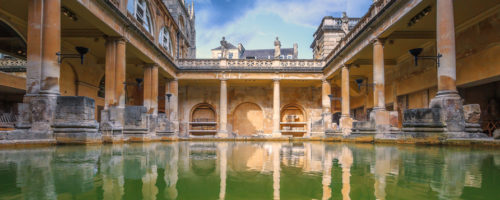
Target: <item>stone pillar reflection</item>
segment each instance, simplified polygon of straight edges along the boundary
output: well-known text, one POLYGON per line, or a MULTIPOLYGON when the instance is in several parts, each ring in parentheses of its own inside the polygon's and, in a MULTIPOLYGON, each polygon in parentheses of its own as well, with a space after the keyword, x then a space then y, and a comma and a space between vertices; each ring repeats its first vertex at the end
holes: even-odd
POLYGON ((325 156, 323 160, 323 175, 322 180, 323 190, 323 194, 322 198, 323 200, 327 200, 331 198, 332 192, 330 186, 332 177, 331 174, 333 158, 332 154, 328 152, 325 149, 325 156))
POLYGON ((157 166, 155 165, 151 165, 147 170, 145 175, 142 178, 142 198, 145 199, 151 200, 155 200, 158 193, 158 189, 156 186, 157 176, 158 178, 157 170, 157 166))
POLYGON ((272 145, 273 173, 273 199, 275 200, 279 200, 280 198, 280 169, 281 171, 280 162, 280 156, 281 144, 277 143, 272 144, 272 145))
POLYGON ((220 186, 219 199, 221 200, 225 199, 226 191, 227 170, 227 157, 228 143, 218 143, 217 146, 217 148, 219 152, 219 159, 220 179, 220 186))
POLYGON ((124 39, 120 38, 106 38, 106 49, 105 72, 105 109, 108 109, 109 107, 114 106, 121 108, 125 108, 125 84, 126 72, 125 49, 126 43, 124 39))
POLYGON ((280 124, 280 80, 278 79, 274 79, 273 82, 273 123, 272 136, 275 137, 281 137, 280 124))
POLYGON ((385 85, 384 62, 384 41, 381 39, 377 39, 373 41, 373 72, 374 94, 374 110, 385 110, 385 85))
POLYGON ((342 101, 341 102, 341 117, 339 123, 343 135, 350 135, 352 127, 352 123, 353 121, 351 117, 350 116, 350 99, 349 70, 349 66, 345 65, 343 65, 341 69, 341 97, 342 101))
POLYGON ((325 132, 330 132, 332 129, 332 121, 331 104, 331 100, 329 96, 330 94, 331 96, 331 84, 329 80, 323 78, 322 83, 322 107, 323 111, 322 112, 325 132))
POLYGON ((220 86, 220 99, 219 103, 220 109, 219 115, 220 113, 219 122, 219 130, 217 134, 217 136, 223 138, 228 138, 227 121, 227 79, 221 79, 220 86))
POLYGON ((165 198, 166 199, 177 199, 178 197, 178 192, 176 186, 178 179, 178 171, 179 149, 179 143, 174 143, 170 146, 172 146, 169 157, 170 158, 167 165, 165 169, 164 178, 166 183, 166 187, 164 192, 165 198))
POLYGON ((342 188, 341 192, 343 197, 343 200, 350 200, 350 175, 351 177, 350 169, 352 165, 353 161, 353 156, 351 151, 348 147, 344 146, 342 148, 341 154, 339 158, 339 163, 341 164, 342 170, 342 188))

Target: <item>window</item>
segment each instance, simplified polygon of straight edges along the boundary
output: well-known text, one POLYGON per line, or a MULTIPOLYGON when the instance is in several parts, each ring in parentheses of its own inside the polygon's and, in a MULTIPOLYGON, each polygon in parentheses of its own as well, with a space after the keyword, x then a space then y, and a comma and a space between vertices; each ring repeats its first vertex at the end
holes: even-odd
POLYGON ((148 9, 147 4, 145 0, 129 0, 127 6, 127 10, 134 15, 134 16, 143 26, 147 31, 151 33, 152 32, 151 27, 151 18, 150 13, 148 9))
POLYGON ((168 53, 172 54, 172 45, 169 30, 168 31, 167 27, 163 27, 161 31, 160 30, 159 39, 159 44, 166 49, 168 53))
POLYGON ((280 55, 280 59, 284 59, 285 58, 284 55, 280 55))
POLYGON ((287 55, 287 59, 292 59, 292 55, 287 55))
POLYGON ((220 52, 218 55, 218 58, 221 58, 222 56, 222 54, 220 52))
POLYGON ((233 53, 229 53, 229 59, 232 59, 233 57, 233 53))

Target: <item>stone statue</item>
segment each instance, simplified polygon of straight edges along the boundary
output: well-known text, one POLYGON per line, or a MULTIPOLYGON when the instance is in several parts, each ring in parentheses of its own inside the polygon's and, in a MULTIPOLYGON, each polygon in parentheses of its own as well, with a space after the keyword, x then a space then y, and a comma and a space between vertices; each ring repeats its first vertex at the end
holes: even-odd
POLYGON ((274 43, 275 49, 274 54, 274 58, 279 58, 281 54, 281 42, 280 42, 278 37, 276 37, 276 39, 274 43))
POLYGON ((226 42, 225 37, 222 37, 222 40, 220 41, 221 47, 221 58, 225 58, 226 57, 227 41, 226 42))

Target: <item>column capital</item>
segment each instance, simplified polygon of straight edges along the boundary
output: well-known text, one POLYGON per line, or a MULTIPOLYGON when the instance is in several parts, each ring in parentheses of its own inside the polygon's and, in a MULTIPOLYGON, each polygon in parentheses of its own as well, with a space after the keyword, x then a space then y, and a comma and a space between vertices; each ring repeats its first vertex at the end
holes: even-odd
POLYGON ((278 78, 273 78, 273 80, 272 78, 273 82, 278 82, 282 79, 278 78))
POLYGON ((227 78, 220 78, 218 79, 222 82, 228 82, 226 81, 230 79, 227 78))
POLYGON ((373 45, 384 45, 386 40, 386 38, 375 38, 370 41, 373 45))
POLYGON ((331 79, 323 78, 321 79, 322 83, 330 83, 331 81, 331 79))
POLYGON ((105 36, 104 37, 106 41, 114 41, 122 43, 124 43, 128 42, 127 39, 126 39, 123 37, 106 36, 105 36))
POLYGON ((343 65, 342 63, 342 68, 344 68, 348 69, 353 65, 351 64, 344 63, 343 65))
POLYGON ((154 63, 147 63, 143 65, 145 69, 146 68, 156 68, 154 67, 158 68, 158 64, 154 63))

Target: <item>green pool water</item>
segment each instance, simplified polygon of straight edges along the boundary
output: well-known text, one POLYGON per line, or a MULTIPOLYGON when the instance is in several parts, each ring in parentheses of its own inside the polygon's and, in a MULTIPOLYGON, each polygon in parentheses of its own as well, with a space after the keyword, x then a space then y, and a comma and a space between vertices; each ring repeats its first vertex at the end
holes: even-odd
POLYGON ((399 146, 362 144, 319 143, 282 143, 181 142, 177 143, 145 143, 114 145, 80 146, 64 146, 22 149, 0 149, 0 199, 198 199, 375 199, 500 199, 500 150, 492 148, 475 149, 471 148, 416 146, 399 146))

